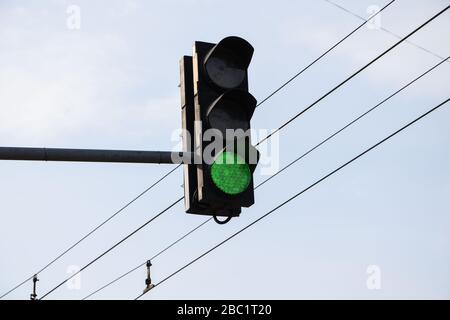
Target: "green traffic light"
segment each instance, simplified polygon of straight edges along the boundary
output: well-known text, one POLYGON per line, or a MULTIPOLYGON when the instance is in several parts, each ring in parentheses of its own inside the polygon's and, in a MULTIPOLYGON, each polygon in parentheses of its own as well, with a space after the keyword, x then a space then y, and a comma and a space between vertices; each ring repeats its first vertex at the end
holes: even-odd
POLYGON ((214 183, 220 190, 229 195, 236 195, 245 191, 248 187, 251 181, 251 172, 249 166, 242 157, 237 154, 230 152, 222 152, 215 160, 211 167, 211 176, 214 183))

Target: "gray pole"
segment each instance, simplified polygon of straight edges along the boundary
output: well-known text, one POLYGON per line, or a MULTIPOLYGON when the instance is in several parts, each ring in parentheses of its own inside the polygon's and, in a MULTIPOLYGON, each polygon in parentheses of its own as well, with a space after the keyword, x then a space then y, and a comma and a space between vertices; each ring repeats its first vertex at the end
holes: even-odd
POLYGON ((6 147, 0 147, 0 160, 15 160, 38 161, 52 161, 85 162, 102 162, 125 163, 145 163, 168 164, 193 163, 191 153, 181 152, 154 151, 112 150, 73 149, 43 148, 28 148, 6 147))

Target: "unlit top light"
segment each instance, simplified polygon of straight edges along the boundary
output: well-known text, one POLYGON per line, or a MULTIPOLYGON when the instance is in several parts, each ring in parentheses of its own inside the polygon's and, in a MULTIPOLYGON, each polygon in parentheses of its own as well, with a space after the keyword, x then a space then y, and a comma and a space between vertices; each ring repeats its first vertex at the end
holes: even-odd
POLYGON ((235 59, 230 55, 225 56, 218 56, 212 57, 207 61, 206 66, 206 70, 210 79, 217 85, 222 88, 229 89, 235 88, 239 86, 245 78, 246 70, 241 69, 235 59))
POLYGON ((253 47, 244 39, 237 37, 227 37, 218 43, 208 54, 205 60, 205 67, 207 75, 214 84, 224 89, 230 89, 237 88, 245 79, 247 70, 253 54, 253 47))

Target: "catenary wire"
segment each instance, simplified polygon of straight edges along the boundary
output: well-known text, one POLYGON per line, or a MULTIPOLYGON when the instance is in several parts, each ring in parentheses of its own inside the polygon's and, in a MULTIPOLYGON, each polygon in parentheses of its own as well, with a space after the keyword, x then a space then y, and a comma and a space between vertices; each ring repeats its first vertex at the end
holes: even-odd
MULTIPOLYGON (((280 86, 260 102, 259 102, 257 106, 261 105, 272 97, 303 73, 320 60, 339 45, 356 32, 361 28, 369 22, 365 21, 356 28, 337 42, 318 57, 310 63, 289 79, 280 86)), ((369 20, 372 19, 379 14, 394 2, 395 0, 388 3, 377 12, 371 16, 369 20)))
POLYGON ((111 247, 98 256, 80 269, 80 270, 73 274, 71 276, 64 280, 56 286, 42 296, 41 299, 42 299, 60 287, 69 280, 80 273, 93 264, 122 243, 142 229, 159 217, 180 202, 185 197, 182 197, 177 200, 164 209, 154 216, 149 220, 129 234, 116 243, 111 247))
POLYGON ((33 278, 34 274, 39 274, 48 268, 74 248, 82 242, 89 237, 104 225, 118 215, 144 195, 167 177, 182 165, 179 165, 169 171, 159 179, 151 185, 130 201, 123 206, 113 214, 86 234, 57 256, 43 267, 36 272, 31 276, 27 278, 5 293, 0 297, 0 299, 4 297, 17 289, 33 278))
MULTIPOLYGON (((449 5, 437 13, 411 32, 406 36, 389 48, 382 53, 374 59, 354 73, 349 77, 324 95, 309 106, 301 111, 291 118, 281 126, 257 143, 256 146, 257 146, 272 136, 272 135, 281 130, 304 113, 333 92, 340 88, 343 85, 358 74, 360 73, 383 56, 394 49, 396 47, 415 33, 442 14, 450 7, 449 5)), ((109 252, 138 231, 144 227, 150 222, 146 222, 145 224, 134 231, 129 235, 125 238, 120 241, 111 248, 92 261, 81 270, 71 276, 59 284, 44 295, 40 298, 42 299, 61 286, 80 272, 91 265, 100 258, 104 255, 109 252)), ((159 213, 156 217, 158 217, 165 212, 174 205, 182 200, 185 197, 181 197, 180 199, 176 201, 166 209, 159 213)))
MULTIPOLYGON (((359 19, 367 22, 374 18, 373 17, 365 18, 362 16, 332 1, 328 0, 324 0, 324 1, 353 16, 359 19)), ((446 59, 444 57, 418 44, 414 42, 406 40, 405 42, 427 53, 432 55, 441 60, 442 60, 446 59)), ((401 36, 381 26, 380 25, 379 29, 388 34, 398 39, 401 39, 401 36)))
POLYGON ((269 177, 260 184, 261 185, 269 181, 273 178, 278 174, 284 171, 297 162, 339 134, 354 124, 392 98, 429 73, 435 69, 448 60, 450 56, 449 56, 420 75, 381 101, 374 106, 358 116, 341 128, 304 153, 292 161, 281 169, 275 174, 269 177))
POLYGON ((358 70, 336 86, 331 90, 326 93, 307 107, 292 117, 286 122, 266 136, 266 137, 259 141, 257 145, 258 145, 269 138, 295 120, 300 116, 331 94, 360 73, 366 69, 385 55, 402 43, 442 14, 449 9, 450 4, 430 18, 411 32, 382 53, 358 70))
MULTIPOLYGON (((402 127, 388 136, 367 149, 353 158, 332 171, 304 189, 295 194, 277 206, 235 233, 222 241, 185 265, 175 271, 156 284, 154 288, 162 284, 200 259, 204 257, 224 244, 246 230, 284 206, 312 188, 344 168, 361 157, 407 128, 441 107, 450 101, 448 98, 441 103, 402 127)), ((141 298, 146 292, 136 296, 135 300, 141 298)))
MULTIPOLYGON (((153 260, 187 237, 196 231, 204 225, 212 220, 213 220, 213 218, 209 218, 179 238, 150 258, 149 260, 153 260)), ((147 261, 144 261, 144 262, 135 267, 118 277, 101 287, 83 298, 82 300, 85 300, 97 293, 103 290, 114 283, 131 273, 145 265, 147 261)))
MULTIPOLYGON (((136 197, 92 230, 52 260, 46 265, 32 275, 21 282, 1 296, 0 299, 17 289, 33 278, 34 274, 38 274, 44 271, 83 241, 112 219, 145 194, 151 189, 161 182, 181 166, 181 164, 171 170, 136 197)), ((365 21, 351 32, 341 39, 317 58, 310 63, 292 77, 290 78, 279 87, 273 91, 260 102, 256 105, 258 107, 268 100, 299 76, 316 63, 340 44, 365 25, 369 21, 365 21)), ((384 6, 377 12, 368 19, 372 19, 397 0, 392 0, 384 6)))
MULTIPOLYGON (((263 185, 270 180, 280 174, 306 156, 333 138, 340 133, 345 130, 364 117, 381 106, 383 104, 410 86, 423 77, 428 74, 450 58, 450 56, 443 60, 421 74, 412 80, 369 109, 323 140, 319 143, 292 161, 286 165, 281 169, 271 176, 267 178, 261 182, 254 188, 255 190, 259 187, 263 185)), ((146 260, 138 266, 133 268, 100 288, 94 292, 83 298, 83 300, 88 298, 118 281, 127 275, 133 272, 141 267, 146 264, 146 260)), ((210 218, 192 230, 187 233, 167 247, 164 251, 165 251, 174 245, 182 240, 208 222, 212 220, 212 218, 210 218)), ((149 260, 153 260, 156 256, 155 256, 149 260)), ((162 253, 161 251, 158 255, 162 253)))

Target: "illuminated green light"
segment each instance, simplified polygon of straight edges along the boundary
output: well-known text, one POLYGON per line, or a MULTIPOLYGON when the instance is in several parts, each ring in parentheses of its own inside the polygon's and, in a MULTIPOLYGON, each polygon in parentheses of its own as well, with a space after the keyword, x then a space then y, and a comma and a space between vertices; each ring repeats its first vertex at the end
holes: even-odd
POLYGON ((251 172, 249 166, 242 157, 234 153, 228 152, 223 152, 215 160, 211 167, 211 176, 214 183, 220 190, 227 194, 234 195, 244 192, 249 186, 251 179, 251 172))

